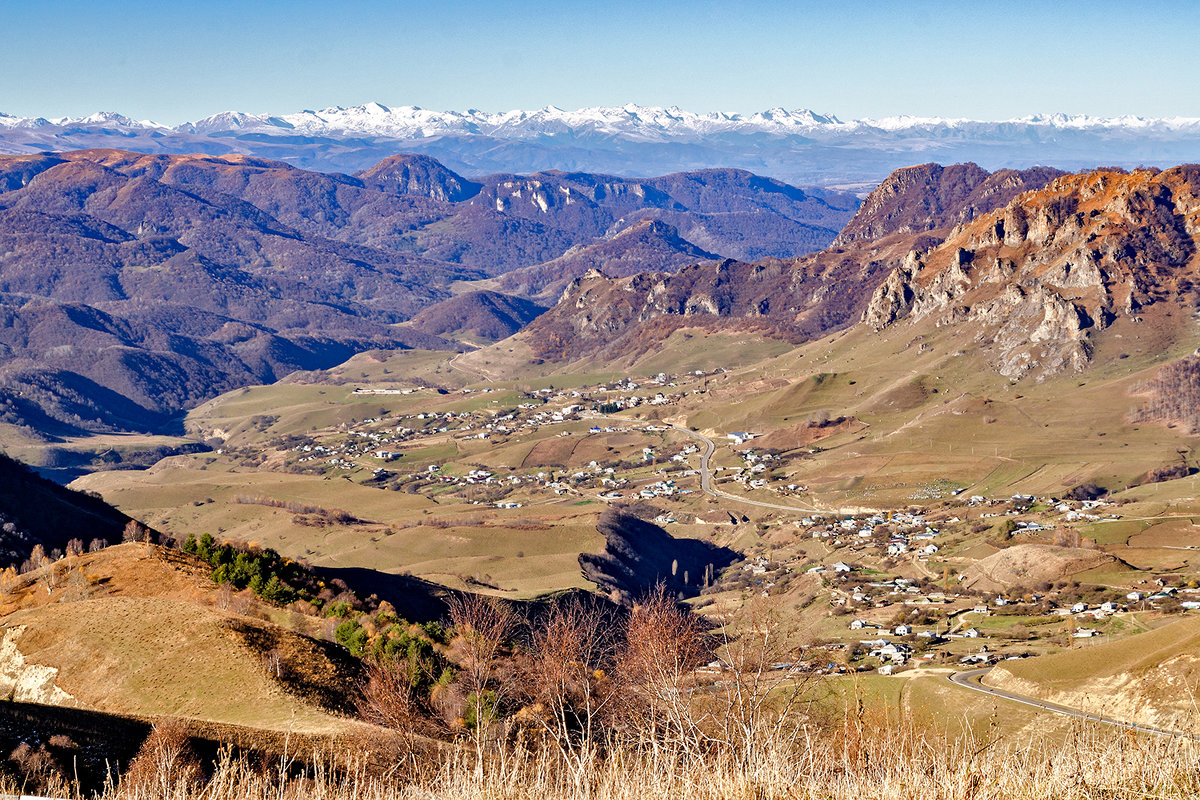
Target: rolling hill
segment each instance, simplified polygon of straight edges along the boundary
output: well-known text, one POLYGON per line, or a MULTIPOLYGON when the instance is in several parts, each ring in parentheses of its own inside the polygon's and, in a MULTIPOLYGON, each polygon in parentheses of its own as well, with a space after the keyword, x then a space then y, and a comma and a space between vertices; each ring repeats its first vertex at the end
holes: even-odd
POLYGON ((1183 619, 1128 638, 1086 647, 1081 646, 1052 655, 1003 664, 985 677, 987 685, 1116 718, 1168 730, 1188 732, 1195 730, 1196 686, 1200 671, 1196 650, 1200 640, 1200 619, 1183 619))
POLYGON ((457 295, 421 311, 409 322, 409 326, 432 335, 445 336, 467 333, 484 340, 495 341, 511 336, 548 309, 523 298, 489 291, 475 291, 457 295))
MULTIPOLYGON (((597 242, 607 262, 634 261, 642 268, 670 268, 709 254, 677 239, 649 217, 664 213, 734 251, 748 230, 737 215, 758 219, 762 246, 797 254, 826 245, 858 204, 853 195, 817 190, 810 193, 744 172, 724 170, 640 180, 585 174, 496 175, 469 181, 425 156, 392 156, 355 176, 312 172, 250 156, 151 155, 108 149, 0 157, 0 418, 18 438, 51 440, 114 432, 171 433, 180 412, 233 387, 277 380, 293 371, 325 369, 367 349, 458 349, 462 346, 425 330, 459 330, 426 319, 417 325, 398 325, 451 296, 454 286, 541 264, 597 242), (640 234, 659 230, 657 251, 640 234)), ((474 295, 433 314, 444 321, 472 305, 490 319, 475 318, 462 329, 480 329, 484 339, 506 335, 531 318, 532 306, 498 308, 495 296, 474 295)))

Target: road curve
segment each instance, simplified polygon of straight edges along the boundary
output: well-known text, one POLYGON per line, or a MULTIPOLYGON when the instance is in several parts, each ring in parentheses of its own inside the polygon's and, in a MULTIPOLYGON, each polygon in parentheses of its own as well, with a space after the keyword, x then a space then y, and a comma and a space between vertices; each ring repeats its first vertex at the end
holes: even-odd
POLYGON ((1170 737, 1197 738, 1189 734, 1165 730, 1143 725, 1121 721, 1016 694, 984 685, 981 680, 992 668, 988 667, 979 669, 953 673, 947 677, 951 682, 968 689, 1054 713, 1129 730, 1170 737))
MULTIPOLYGON (((714 497, 764 508, 794 512, 841 515, 850 515, 862 513, 863 509, 825 509, 809 506, 787 505, 776 504, 755 500, 725 492, 714 488, 710 460, 716 449, 716 444, 712 439, 697 432, 681 426, 667 423, 666 427, 690 437, 702 443, 705 449, 701 455, 700 466, 701 489, 704 493, 714 497)), ((643 426, 662 424, 647 421, 594 413, 580 415, 585 419, 605 419, 628 424, 639 424, 643 426)))
POLYGON ((837 510, 831 511, 808 507, 774 504, 755 500, 727 493, 713 488, 710 460, 716 449, 715 443, 709 438, 695 431, 676 425, 671 425, 671 429, 685 434, 703 443, 705 448, 700 461, 701 488, 707 494, 714 497, 743 503, 759 507, 789 511, 797 511, 809 513, 842 513, 837 510))

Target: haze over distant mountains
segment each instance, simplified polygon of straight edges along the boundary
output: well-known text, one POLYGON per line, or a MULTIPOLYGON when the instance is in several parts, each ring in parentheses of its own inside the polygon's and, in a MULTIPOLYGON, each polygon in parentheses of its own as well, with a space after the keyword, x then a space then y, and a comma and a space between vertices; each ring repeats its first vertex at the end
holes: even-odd
POLYGON ((151 153, 245 154, 271 158, 316 171, 357 172, 398 151, 430 154, 452 169, 470 175, 555 169, 641 176, 714 167, 737 167, 793 183, 812 185, 874 184, 897 168, 925 161, 973 161, 990 170, 1050 164, 1070 171, 1098 166, 1170 165, 1195 160, 1200 152, 1200 118, 1097 117, 1056 114, 992 121, 904 116, 843 122, 835 116, 779 108, 748 115, 724 113, 698 114, 676 108, 627 106, 570 111, 549 107, 535 111, 483 112, 440 112, 409 106, 392 108, 372 103, 279 115, 225 112, 174 127, 103 112, 80 118, 21 118, 0 113, 0 151, 14 154, 105 147, 151 153))

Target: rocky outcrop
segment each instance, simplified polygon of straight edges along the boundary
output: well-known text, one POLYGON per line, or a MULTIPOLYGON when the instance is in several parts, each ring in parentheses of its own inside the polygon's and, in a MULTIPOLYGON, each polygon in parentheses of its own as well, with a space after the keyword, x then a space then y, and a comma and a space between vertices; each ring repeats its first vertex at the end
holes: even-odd
POLYGON ((1052 168, 1038 167, 1025 170, 1000 170, 992 174, 973 163, 946 166, 931 163, 896 170, 869 194, 857 213, 833 242, 834 248, 899 233, 920 233, 962 224, 1006 204, 1023 191, 1041 188, 1063 173, 1052 168))
POLYGON ((1020 195, 1006 206, 953 230, 944 243, 926 253, 911 252, 874 292, 862 318, 877 331, 903 320, 932 320, 935 325, 968 324, 978 327, 976 338, 1000 373, 1015 378, 1035 369, 1041 374, 1081 369, 1091 360, 1090 334, 1111 324, 1119 315, 1134 319, 1145 305, 1172 297, 1186 300, 1192 292, 1200 210, 1200 166, 1184 166, 1161 172, 1149 170, 1133 172, 1101 171, 1059 178, 1045 189, 1020 195))
POLYGON ((0 698, 10 701, 36 703, 48 705, 71 705, 73 697, 55 685, 58 668, 28 663, 18 647, 17 642, 27 626, 16 626, 5 630, 0 645, 0 698))

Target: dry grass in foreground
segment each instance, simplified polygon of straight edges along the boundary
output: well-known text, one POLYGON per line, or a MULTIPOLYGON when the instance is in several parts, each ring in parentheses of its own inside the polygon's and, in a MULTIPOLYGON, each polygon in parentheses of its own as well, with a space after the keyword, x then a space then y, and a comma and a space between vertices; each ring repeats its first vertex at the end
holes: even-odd
POLYGON ((1122 734, 1080 725, 1061 744, 1021 747, 1005 741, 985 742, 932 738, 903 723, 861 718, 820 736, 803 730, 771 737, 751 748, 715 746, 702 753, 646 746, 588 755, 583 762, 568 761, 549 749, 510 748, 493 752, 480 765, 474 752, 458 748, 430 761, 411 758, 386 771, 330 766, 330 758, 298 772, 285 763, 270 767, 227 758, 207 777, 188 759, 184 738, 154 735, 121 783, 104 794, 104 800, 345 800, 550 798, 600 800, 703 800, 793 798, 808 800, 1081 800, 1187 798, 1200 797, 1200 747, 1195 741, 1122 734))

